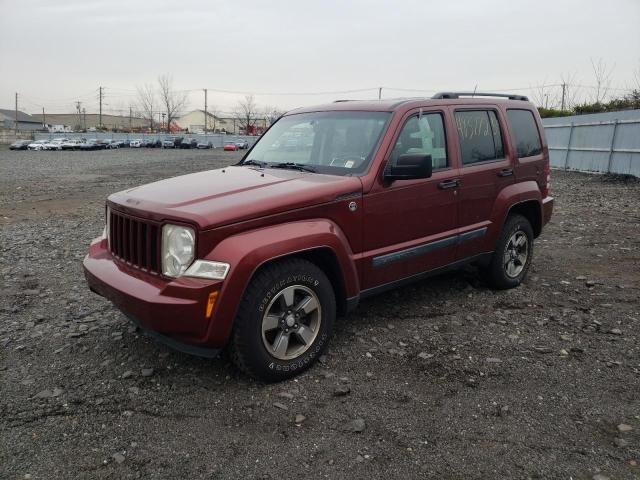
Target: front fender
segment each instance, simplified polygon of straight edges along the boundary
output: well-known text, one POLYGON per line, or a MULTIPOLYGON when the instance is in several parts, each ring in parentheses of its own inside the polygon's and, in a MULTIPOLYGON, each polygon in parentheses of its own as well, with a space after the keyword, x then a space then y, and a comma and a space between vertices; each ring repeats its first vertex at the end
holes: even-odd
POLYGON ((219 243, 205 258, 209 260, 230 263, 229 274, 223 283, 212 320, 207 333, 206 343, 219 346, 226 344, 231 331, 238 307, 248 283, 259 267, 272 260, 297 253, 319 248, 329 248, 335 255, 339 263, 347 296, 352 297, 359 293, 359 281, 353 258, 353 253, 346 237, 338 225, 328 219, 313 219, 276 225, 240 233, 226 238, 219 243))

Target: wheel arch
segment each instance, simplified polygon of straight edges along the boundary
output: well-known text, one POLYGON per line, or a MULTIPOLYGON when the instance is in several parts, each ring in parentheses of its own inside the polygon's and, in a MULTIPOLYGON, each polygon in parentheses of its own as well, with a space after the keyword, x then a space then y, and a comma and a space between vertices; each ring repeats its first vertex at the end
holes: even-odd
POLYGON ((499 193, 494 204, 491 218, 494 225, 501 227, 494 230, 495 240, 503 228, 509 215, 517 213, 522 215, 530 221, 534 232, 534 238, 539 236, 541 232, 543 224, 542 219, 541 193, 535 181, 526 181, 524 182, 516 183, 502 189, 499 193))
MULTIPOLYGON (((312 263, 320 269, 328 278, 332 286, 336 301, 337 315, 345 315, 347 312, 347 294, 344 275, 335 252, 327 246, 323 246, 297 252, 269 260, 261 265, 260 269, 279 261, 292 258, 301 258, 312 263)), ((257 269, 252 278, 258 273, 257 269)))
POLYGON ((531 224, 535 239, 539 236, 542 230, 542 211, 539 200, 526 200, 525 201, 519 202, 510 207, 507 213, 507 217, 514 214, 519 214, 525 217, 531 224))

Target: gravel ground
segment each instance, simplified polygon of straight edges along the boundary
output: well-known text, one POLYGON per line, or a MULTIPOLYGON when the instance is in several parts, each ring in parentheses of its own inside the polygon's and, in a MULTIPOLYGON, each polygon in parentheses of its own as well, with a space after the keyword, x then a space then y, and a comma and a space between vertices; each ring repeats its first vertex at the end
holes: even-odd
POLYGON ((554 171, 555 217, 536 244, 535 259, 526 283, 513 291, 497 292, 485 288, 472 268, 428 280, 363 302, 357 310, 337 324, 334 340, 320 364, 290 382, 267 386, 245 378, 223 359, 207 360, 176 353, 140 335, 111 304, 87 290, 80 266, 91 238, 101 233, 104 198, 111 192, 166 177, 226 165, 241 155, 216 151, 11 152, 0 149, 0 478, 439 478, 640 479, 640 181, 554 171))

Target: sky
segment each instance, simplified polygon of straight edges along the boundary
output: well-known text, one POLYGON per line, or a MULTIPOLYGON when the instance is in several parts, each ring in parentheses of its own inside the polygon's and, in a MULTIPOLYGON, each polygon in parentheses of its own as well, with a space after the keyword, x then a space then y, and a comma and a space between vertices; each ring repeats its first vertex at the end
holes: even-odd
POLYGON ((303 0, 240 1, 194 0, 166 1, 112 0, 0 0, 0 108, 14 108, 16 91, 21 111, 59 113, 73 112, 78 100, 89 114, 98 111, 98 87, 104 87, 103 113, 126 113, 137 104, 136 88, 147 83, 156 85, 159 75, 171 74, 174 88, 188 94, 187 110, 204 107, 204 88, 208 89, 209 111, 232 112, 244 96, 252 93, 259 108, 273 107, 282 110, 343 99, 377 98, 381 86, 383 98, 430 95, 443 90, 513 91, 554 105, 560 102, 560 84, 566 81, 573 101, 590 100, 596 92, 592 63, 601 62, 610 78, 610 97, 640 86, 640 0, 397 0, 393 1, 303 0))

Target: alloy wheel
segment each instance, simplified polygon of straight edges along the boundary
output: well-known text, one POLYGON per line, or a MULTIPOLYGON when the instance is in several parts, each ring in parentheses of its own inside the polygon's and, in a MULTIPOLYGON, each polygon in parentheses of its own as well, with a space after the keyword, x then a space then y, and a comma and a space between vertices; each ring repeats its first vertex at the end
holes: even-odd
POLYGON ((529 253, 529 241, 526 234, 520 230, 516 230, 510 238, 506 245, 503 259, 503 263, 507 276, 514 278, 518 277, 525 268, 529 253))
POLYGON ((262 335, 263 343, 268 352, 274 357, 281 360, 292 360, 305 353, 313 343, 319 331, 322 318, 322 312, 319 299, 314 291, 304 285, 293 285, 285 288, 276 294, 265 310, 262 320, 262 335))

